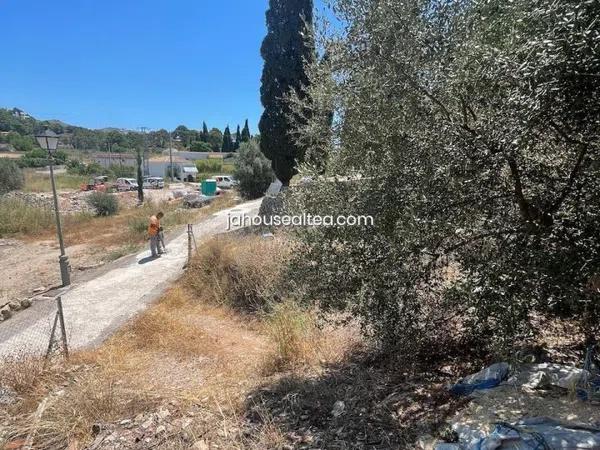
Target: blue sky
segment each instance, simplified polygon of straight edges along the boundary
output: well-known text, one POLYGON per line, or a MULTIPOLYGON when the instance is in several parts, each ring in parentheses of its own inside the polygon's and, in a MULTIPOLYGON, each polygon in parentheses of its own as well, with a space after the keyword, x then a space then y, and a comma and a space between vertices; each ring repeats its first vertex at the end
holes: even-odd
POLYGON ((209 126, 223 128, 228 124, 234 127, 248 118, 254 133, 262 110, 259 97, 261 67, 260 46, 266 30, 264 16, 269 0, 61 0, 53 2, 46 0, 0 0, 0 29, 2 68, 0 72, 0 107, 20 107, 39 119, 59 119, 68 123, 94 128, 113 126, 134 129, 141 126, 172 129, 180 124, 199 129, 204 119, 209 126))

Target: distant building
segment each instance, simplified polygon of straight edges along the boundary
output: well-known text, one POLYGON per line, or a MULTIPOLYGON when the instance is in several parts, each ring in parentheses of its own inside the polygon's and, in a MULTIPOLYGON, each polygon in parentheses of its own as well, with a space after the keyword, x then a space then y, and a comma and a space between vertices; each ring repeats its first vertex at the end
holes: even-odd
MULTIPOLYGON (((210 152, 202 152, 180 151, 176 149, 172 148, 171 151, 174 158, 176 157, 182 159, 190 161, 204 160, 211 159, 219 159, 223 160, 234 156, 234 153, 210 152)), ((167 149, 161 153, 165 156, 169 156, 170 151, 167 149)))
MULTIPOLYGON (((186 181, 190 182, 197 181, 198 171, 194 163, 173 154, 173 173, 174 177, 182 181, 186 181)), ((149 176, 154 177, 159 177, 170 178, 170 167, 171 161, 169 156, 161 156, 159 157, 151 158, 148 162, 149 172, 149 176)))
POLYGON ((136 167, 136 155, 129 153, 96 153, 93 157, 94 161, 103 167, 108 168, 112 165, 117 165, 131 167, 136 167))
POLYGON ((13 108, 12 111, 11 110, 13 116, 18 118, 25 119, 32 117, 27 113, 24 111, 17 108, 13 108))

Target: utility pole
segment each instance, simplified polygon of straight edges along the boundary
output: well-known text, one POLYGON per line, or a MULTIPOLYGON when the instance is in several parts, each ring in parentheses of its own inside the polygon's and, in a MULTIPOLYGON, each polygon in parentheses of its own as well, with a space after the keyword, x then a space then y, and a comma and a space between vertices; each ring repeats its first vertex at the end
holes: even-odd
POLYGON ((174 179, 173 172, 173 167, 172 148, 172 132, 169 132, 169 148, 170 168, 170 180, 172 184, 174 179))
POLYGON ((139 128, 144 138, 144 157, 143 161, 144 169, 144 176, 149 176, 149 159, 147 142, 147 138, 146 134, 148 130, 148 128, 144 126, 143 126, 139 128))

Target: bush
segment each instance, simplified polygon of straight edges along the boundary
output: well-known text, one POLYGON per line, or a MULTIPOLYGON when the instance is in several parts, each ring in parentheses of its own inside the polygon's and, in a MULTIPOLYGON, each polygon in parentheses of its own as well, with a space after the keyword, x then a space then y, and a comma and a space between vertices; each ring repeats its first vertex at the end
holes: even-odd
MULTIPOLYGON (((67 171, 69 174, 80 175, 92 176, 105 175, 109 173, 109 172, 99 164, 95 162, 88 164, 82 162, 77 160, 68 160, 66 163, 67 171)), ((117 177, 125 177, 125 175, 114 175, 117 177)), ((111 169, 116 166, 111 166, 111 169)))
POLYGON ((98 216, 109 216, 118 213, 119 205, 117 197, 111 194, 106 193, 102 192, 94 192, 88 196, 87 201, 90 206, 94 208, 98 216))
POLYGON ((191 145, 189 149, 190 151, 195 152, 212 152, 212 148, 209 143, 198 141, 191 144, 191 145))
POLYGON ((315 359, 321 349, 323 336, 317 324, 316 315, 302 308, 290 299, 278 304, 274 305, 272 311, 266 316, 266 330, 275 345, 275 359, 270 361, 271 367, 267 367, 272 370, 279 370, 310 362, 315 359))
POLYGON ((258 198, 264 195, 269 186, 275 178, 274 173, 271 167, 271 162, 264 156, 256 142, 252 141, 242 144, 239 150, 234 175, 239 182, 239 190, 243 197, 250 199, 258 198))
POLYGON ((222 168, 222 162, 219 160, 196 160, 196 166, 199 172, 205 174, 216 174, 221 172, 222 168))
POLYGON ((308 164, 318 163, 317 171, 305 166, 315 181, 297 189, 293 213, 373 215, 374 227, 317 228, 298 231, 305 246, 299 254, 292 275, 309 299, 321 301, 323 307, 351 311, 378 340, 410 355, 430 356, 435 348, 445 352, 455 336, 464 348, 510 347, 534 332, 529 317, 559 313, 589 325, 588 336, 592 337, 600 324, 600 304, 597 290, 587 288, 589 280, 600 273, 600 161, 597 150, 599 77, 578 74, 597 72, 600 62, 600 41, 587 38, 586 30, 597 29, 598 6, 592 3, 539 0, 533 9, 529 0, 492 0, 461 3, 449 7, 447 2, 363 2, 359 0, 337 0, 337 5, 350 30, 341 41, 336 33, 325 45, 329 58, 311 66, 308 91, 293 108, 303 118, 291 132, 306 145, 308 164), (482 345, 464 345, 477 339, 482 345))
POLYGON ((24 177, 22 172, 17 163, 8 159, 0 159, 0 195, 10 191, 22 189, 24 182, 24 177))
POLYGON ((289 245, 279 239, 267 240, 256 237, 244 238, 215 238, 202 247, 198 255, 194 258, 186 275, 188 284, 206 301, 217 304, 226 304, 233 307, 248 310, 259 310, 279 299, 278 288, 284 262, 287 258, 289 245), (256 257, 261 254, 261 258, 256 257))

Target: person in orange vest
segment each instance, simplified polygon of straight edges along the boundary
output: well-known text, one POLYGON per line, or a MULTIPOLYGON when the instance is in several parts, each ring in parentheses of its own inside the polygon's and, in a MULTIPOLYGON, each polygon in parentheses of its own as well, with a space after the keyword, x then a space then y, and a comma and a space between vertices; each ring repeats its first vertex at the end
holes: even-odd
POLYGON ((152 257, 160 257, 162 252, 159 246, 159 242, 160 238, 159 234, 161 229, 160 221, 164 216, 163 212, 159 212, 150 218, 150 222, 148 228, 148 234, 150 238, 150 248, 152 257))

